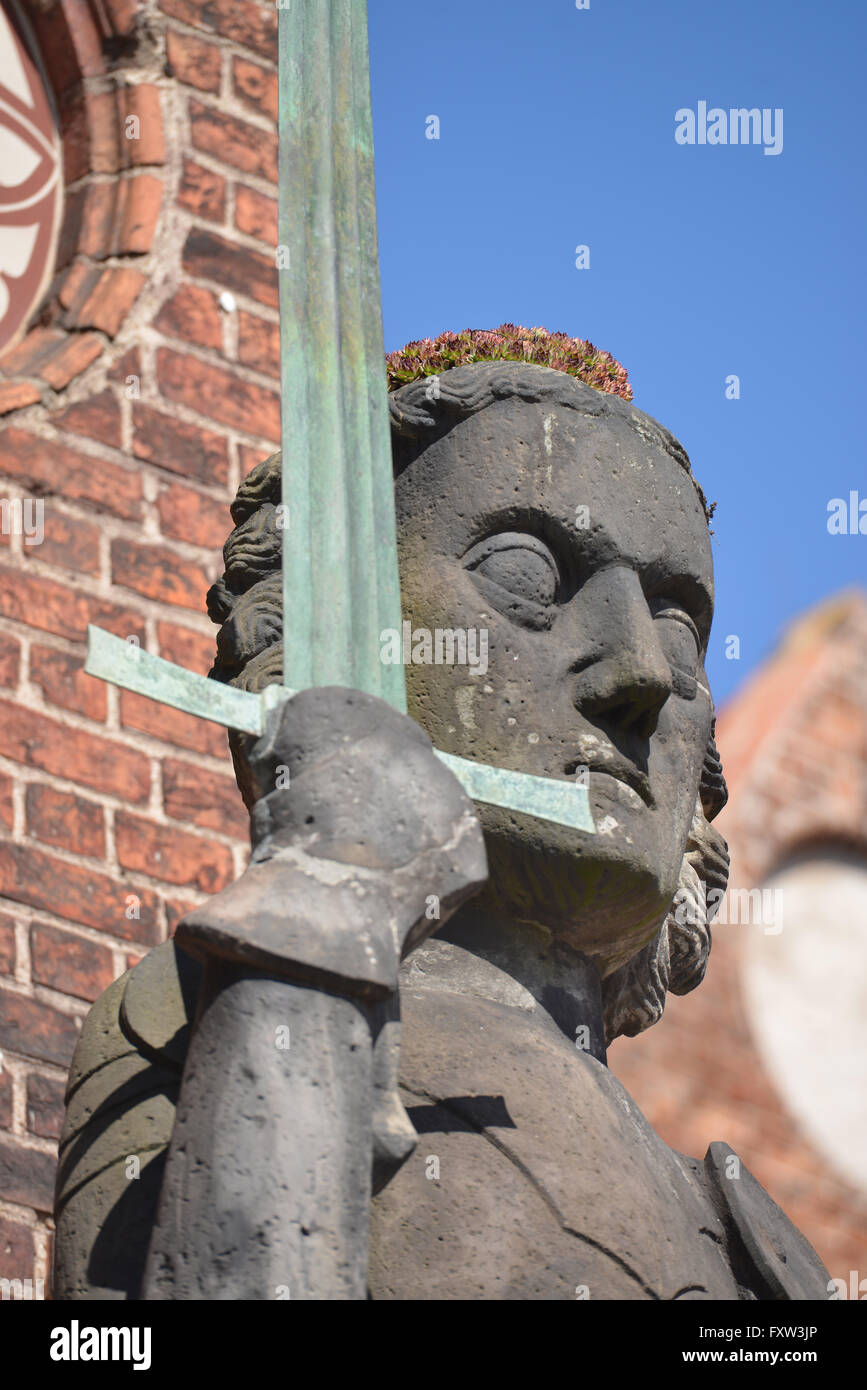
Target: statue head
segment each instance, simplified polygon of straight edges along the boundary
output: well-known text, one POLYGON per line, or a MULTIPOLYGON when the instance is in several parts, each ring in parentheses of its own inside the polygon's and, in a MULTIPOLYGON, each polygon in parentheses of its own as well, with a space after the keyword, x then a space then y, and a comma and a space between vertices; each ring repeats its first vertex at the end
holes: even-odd
MULTIPOLYGON (((713 740, 713 704, 703 667, 714 603, 708 508, 683 449, 663 427, 617 395, 604 393, 561 371, 514 361, 461 366, 402 387, 390 396, 403 615, 409 631, 408 708, 439 749, 486 763, 557 779, 581 779, 587 785, 597 833, 592 835, 486 805, 480 807, 491 877, 477 905, 493 917, 521 922, 594 960, 602 977, 607 1038, 640 1032, 661 1015, 667 990, 684 994, 702 979, 710 944, 705 888, 724 888, 728 861, 724 842, 709 823, 725 802, 725 787, 713 740)), ((226 575, 209 596, 212 617, 222 623, 214 675, 252 690, 282 679, 280 541, 273 514, 280 499, 279 455, 248 476, 232 509, 237 526, 225 549, 226 575)), ((240 739, 232 736, 240 786, 248 796, 240 739)))

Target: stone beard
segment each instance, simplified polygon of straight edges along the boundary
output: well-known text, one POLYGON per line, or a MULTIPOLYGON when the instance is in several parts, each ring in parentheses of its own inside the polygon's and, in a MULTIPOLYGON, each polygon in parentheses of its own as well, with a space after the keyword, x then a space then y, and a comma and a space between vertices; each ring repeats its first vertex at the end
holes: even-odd
MULTIPOLYGON (((727 848, 711 823, 726 799, 704 662, 714 603, 708 508, 681 445, 631 404, 548 368, 500 362, 463 367, 401 389, 391 399, 403 614, 412 631, 486 633, 485 663, 408 663, 409 720, 369 697, 338 690, 310 692, 288 703, 262 740, 230 736, 238 783, 250 811, 254 856, 241 880, 188 916, 177 935, 106 992, 88 1019, 74 1063, 58 1190, 58 1296, 272 1298, 279 1270, 293 1269, 293 1297, 449 1299, 826 1298, 828 1277, 813 1251, 725 1145, 713 1144, 703 1162, 670 1151, 605 1066, 606 1044, 660 1018, 667 990, 685 994, 702 980, 711 943, 705 903, 727 882, 727 848), (444 752, 552 779, 586 778, 596 835, 482 804, 476 815, 419 730, 444 752), (148 1129, 148 1182, 123 1183, 121 1163, 148 1129), (277 1058, 260 1040, 292 1015, 299 1049, 277 1058), (93 1110, 122 1087, 123 1124, 94 1134, 93 1110), (321 1196, 309 1195, 312 1172, 329 1179, 321 1196), (274 779, 282 765, 293 773, 287 790, 274 779)), ((257 467, 237 493, 223 579, 210 591, 208 612, 221 624, 213 677, 256 691, 282 679, 279 456, 257 467)))

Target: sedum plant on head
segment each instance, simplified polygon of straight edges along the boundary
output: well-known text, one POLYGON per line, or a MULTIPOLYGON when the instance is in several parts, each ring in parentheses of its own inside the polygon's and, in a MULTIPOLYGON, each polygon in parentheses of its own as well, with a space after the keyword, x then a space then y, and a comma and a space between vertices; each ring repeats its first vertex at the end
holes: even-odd
POLYGON ((598 390, 631 401, 633 394, 626 369, 606 351, 598 349, 588 341, 571 337, 561 332, 552 333, 541 327, 527 328, 506 323, 495 330, 465 330, 457 334, 448 332, 434 339, 422 339, 386 356, 389 392, 421 378, 442 373, 450 368, 472 363, 502 360, 532 363, 562 371, 572 375, 598 390))

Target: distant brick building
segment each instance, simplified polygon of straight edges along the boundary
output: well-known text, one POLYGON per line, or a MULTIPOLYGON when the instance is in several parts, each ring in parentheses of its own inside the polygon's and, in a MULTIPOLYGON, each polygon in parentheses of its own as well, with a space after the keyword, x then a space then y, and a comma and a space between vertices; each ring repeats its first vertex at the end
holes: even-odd
POLYGON ((0 84, 9 119, 0 148, 18 158, 20 187, 0 200, 0 311, 21 302, 25 271, 40 297, 22 325, 0 316, 0 497, 4 503, 0 541, 0 1239, 0 1278, 47 1278, 54 1169, 66 1068, 88 1005, 119 972, 167 934, 188 905, 233 880, 245 863, 248 833, 221 730, 83 676, 85 626, 91 621, 204 674, 212 661, 215 632, 205 616, 204 599, 231 524, 226 507, 244 473, 279 442, 276 240, 276 6, 249 0, 1 0, 0 84), (41 90, 53 105, 57 139, 40 139, 32 117, 41 90), (34 215, 15 210, 38 194, 49 236, 33 240, 34 215), (15 502, 42 501, 44 537, 36 541, 38 514, 15 502), (48 194, 60 174, 55 224, 48 194))
POLYGON ((703 1156, 709 1141, 727 1141, 815 1246, 833 1276, 848 1281, 856 1270, 867 1298, 867 595, 855 592, 827 602, 794 623, 779 649, 724 708, 718 721, 717 740, 730 790, 730 802, 716 823, 729 841, 732 863, 727 923, 713 927, 714 942, 706 979, 694 995, 669 999, 663 1021, 638 1040, 620 1039, 611 1050, 610 1064, 664 1139, 682 1152, 703 1156))

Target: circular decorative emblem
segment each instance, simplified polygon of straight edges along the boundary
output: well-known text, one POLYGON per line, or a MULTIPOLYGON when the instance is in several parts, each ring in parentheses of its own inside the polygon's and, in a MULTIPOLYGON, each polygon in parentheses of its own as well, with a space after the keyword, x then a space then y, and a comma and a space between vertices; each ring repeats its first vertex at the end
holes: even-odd
POLYGON ((56 125, 46 89, 19 13, 8 0, 0 0, 0 354, 22 333, 51 276, 62 195, 61 160, 56 125))

